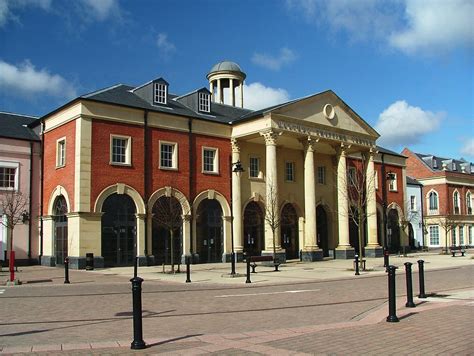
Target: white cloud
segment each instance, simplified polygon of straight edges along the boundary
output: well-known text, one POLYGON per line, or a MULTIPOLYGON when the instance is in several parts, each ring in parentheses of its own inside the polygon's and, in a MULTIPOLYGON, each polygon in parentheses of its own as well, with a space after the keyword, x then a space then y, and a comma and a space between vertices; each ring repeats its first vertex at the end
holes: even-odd
POLYGON ((72 98, 76 96, 76 90, 72 84, 59 75, 50 73, 45 69, 37 70, 31 62, 27 61, 17 66, 5 62, 0 59, 0 87, 4 92, 9 91, 11 92, 29 95, 34 94, 45 94, 58 97, 72 98))
MULTIPOLYGON (((244 107, 248 109, 256 110, 268 107, 286 102, 290 100, 288 92, 284 89, 267 87, 257 81, 248 85, 244 83, 244 107)), ((230 93, 228 89, 224 88, 224 100, 225 104, 231 104, 230 93)), ((237 87, 235 91, 236 101, 236 105, 240 106, 240 92, 237 87)))
POLYGON ((441 121, 445 117, 445 113, 441 112, 434 113, 429 111, 425 111, 418 107, 411 106, 403 99, 392 104, 380 114, 377 122, 375 128, 381 136, 378 142, 380 144, 394 147, 409 146, 422 141, 422 136, 438 129, 441 121))
POLYGON ((461 153, 469 156, 474 157, 474 138, 467 139, 464 145, 461 149, 461 153))
POLYGON ((436 54, 440 51, 450 50, 461 47, 474 47, 474 30, 472 18, 474 11, 474 0, 388 0, 384 1, 376 0, 287 0, 288 8, 301 14, 310 22, 314 22, 319 26, 333 32, 346 34, 350 41, 370 41, 375 40, 408 54, 422 53, 427 54, 436 54))
POLYGON ((17 17, 14 13, 14 11, 21 8, 32 7, 38 7, 44 10, 50 10, 51 6, 52 0, 0 0, 0 28, 7 24, 7 22, 12 20, 15 21, 19 19, 17 17))
POLYGON ((453 48, 474 45, 474 28, 473 24, 474 8, 474 1, 468 0, 430 1, 410 0, 406 0, 405 16, 409 27, 391 35, 389 40, 391 45, 407 53, 414 53, 424 51, 431 52, 449 50, 453 48))
POLYGON ((277 71, 284 65, 288 64, 292 62, 297 58, 295 54, 291 49, 285 47, 282 48, 277 56, 272 56, 267 54, 255 53, 252 58, 252 62, 265 68, 277 71))
POLYGON ((175 45, 168 40, 168 37, 166 33, 159 33, 156 40, 156 44, 160 51, 161 55, 165 57, 169 57, 176 49, 175 45))
POLYGON ((82 0, 83 7, 85 12, 86 11, 88 16, 91 16, 97 20, 102 21, 106 20, 111 17, 120 17, 120 8, 117 0, 82 0))

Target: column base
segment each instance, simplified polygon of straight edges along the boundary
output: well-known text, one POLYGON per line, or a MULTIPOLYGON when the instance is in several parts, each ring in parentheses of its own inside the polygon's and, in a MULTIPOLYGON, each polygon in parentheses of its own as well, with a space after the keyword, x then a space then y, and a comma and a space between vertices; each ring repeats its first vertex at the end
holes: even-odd
MULTIPOLYGON (((281 263, 285 263, 286 261, 286 254, 285 250, 277 250, 275 254, 275 262, 281 263)), ((273 251, 267 251, 263 250, 261 254, 263 256, 272 256, 274 255, 273 251)), ((263 264, 265 265, 273 266, 273 262, 269 262, 268 264, 266 263, 263 264)))
POLYGON ((41 258, 41 263, 39 263, 43 266, 52 267, 56 266, 56 260, 55 256, 47 256, 43 255, 41 258))
POLYGON ((156 262, 155 257, 154 255, 148 255, 147 257, 146 255, 147 262, 147 266, 154 266, 156 262))
MULTIPOLYGON (((230 263, 231 261, 231 253, 224 253, 222 256, 222 262, 225 263, 230 263)), ((244 259, 243 252, 241 251, 235 251, 236 258, 236 262, 242 262, 244 259)))
POLYGON ((380 246, 368 246, 366 247, 365 248, 365 257, 372 258, 383 257, 383 248, 380 246))
POLYGON ((354 259, 355 255, 355 249, 351 247, 337 247, 335 251, 336 255, 336 259, 354 259))
POLYGON ((322 261, 324 256, 323 255, 323 250, 321 249, 316 249, 318 250, 308 251, 304 251, 304 249, 301 253, 301 259, 303 262, 307 262, 322 261))
MULTIPOLYGON (((138 255, 138 265, 141 266, 148 266, 148 257, 144 255, 140 255, 139 257, 138 255)), ((98 268, 100 268, 99 266, 98 268)))
MULTIPOLYGON (((86 265, 86 257, 81 257, 69 256, 69 268, 72 269, 85 269, 86 265)), ((97 268, 104 268, 104 258, 101 256, 94 256, 94 269, 97 268)))

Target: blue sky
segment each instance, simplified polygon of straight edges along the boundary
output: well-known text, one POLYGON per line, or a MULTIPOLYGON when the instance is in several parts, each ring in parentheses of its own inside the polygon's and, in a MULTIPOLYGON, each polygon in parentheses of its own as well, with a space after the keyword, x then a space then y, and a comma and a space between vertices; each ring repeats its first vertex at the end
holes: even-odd
POLYGON ((244 96, 246 107, 257 108, 331 89, 381 134, 380 144, 397 152, 406 146, 418 153, 431 153, 443 157, 474 159, 474 4, 473 0, 285 0, 277 1, 227 0, 174 1, 116 0, 0 0, 0 110, 33 115, 44 115, 79 95, 119 83, 138 85, 162 75, 169 83, 171 93, 182 94, 208 85, 205 76, 214 64, 225 59, 237 62, 247 74, 244 96))

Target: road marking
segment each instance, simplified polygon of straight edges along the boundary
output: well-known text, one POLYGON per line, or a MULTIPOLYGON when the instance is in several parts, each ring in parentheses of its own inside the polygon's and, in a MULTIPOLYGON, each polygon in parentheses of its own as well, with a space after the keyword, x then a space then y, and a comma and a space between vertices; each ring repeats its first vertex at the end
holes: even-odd
POLYGON ((313 289, 311 290, 295 290, 276 292, 269 292, 255 293, 241 294, 227 295, 223 295, 215 296, 217 298, 240 297, 257 296, 261 295, 265 295, 284 294, 290 293, 297 294, 295 293, 314 292, 319 291, 319 289, 313 289))
POLYGON ((0 289, 0 294, 3 294, 5 291, 5 289, 0 289))

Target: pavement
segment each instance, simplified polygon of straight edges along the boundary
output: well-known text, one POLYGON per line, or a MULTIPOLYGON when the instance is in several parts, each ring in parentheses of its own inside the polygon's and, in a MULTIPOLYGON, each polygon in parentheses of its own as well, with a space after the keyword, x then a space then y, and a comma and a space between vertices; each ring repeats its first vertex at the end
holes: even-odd
MULTIPOLYGON (((424 260, 425 273, 432 275, 447 273, 463 273, 460 284, 445 283, 444 291, 423 299, 415 297, 416 308, 406 308, 404 298, 397 298, 397 309, 398 323, 387 323, 387 302, 374 299, 364 312, 354 317, 335 318, 325 317, 325 321, 294 323, 287 323, 288 327, 281 327, 285 322, 254 330, 233 332, 224 327, 219 333, 213 329, 209 332, 194 332, 168 333, 161 331, 147 333, 145 350, 130 350, 130 340, 111 337, 109 331, 101 341, 74 342, 73 333, 66 343, 30 337, 31 343, 14 344, 10 341, 23 332, 6 333, 4 327, 0 328, 0 354, 7 354, 129 354, 133 353, 183 355, 211 354, 220 355, 306 355, 310 354, 333 355, 358 354, 473 355, 474 330, 472 324, 474 317, 474 285, 472 253, 462 257, 453 257, 436 253, 423 252, 401 256, 391 256, 389 263, 398 267, 397 273, 400 279, 405 270, 404 263, 411 262, 416 284, 417 260, 424 260)), ((273 299, 276 293, 298 292, 285 290, 285 286, 305 286, 309 283, 361 279, 380 278, 386 275, 382 258, 373 259, 367 258, 365 271, 361 271, 359 276, 354 276, 353 263, 347 260, 329 260, 313 263, 294 261, 281 265, 277 273, 272 267, 258 266, 257 273, 251 274, 252 286, 279 287, 283 292, 262 293, 273 299)), ((228 288, 236 293, 249 285, 245 283, 245 264, 239 262, 236 267, 237 276, 229 276, 230 264, 213 264, 191 265, 191 284, 185 283, 186 276, 181 265, 181 273, 170 273, 168 265, 164 274, 162 266, 139 267, 139 274, 145 281, 172 288, 186 285, 195 288, 228 288)), ((48 286, 65 289, 63 268, 51 268, 39 266, 19 267, 16 277, 24 284, 15 286, 0 286, 0 309, 2 305, 2 293, 9 294, 19 293, 34 294, 48 286)), ((70 270, 71 288, 100 286, 106 289, 116 285, 130 284, 129 280, 133 274, 133 268, 126 267, 84 271, 70 270)), ((0 281, 4 281, 8 275, 5 268, 0 274, 0 281)), ((4 319, 0 324, 9 325, 4 319)), ((125 322, 132 323, 129 317, 125 322)))

